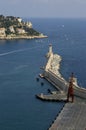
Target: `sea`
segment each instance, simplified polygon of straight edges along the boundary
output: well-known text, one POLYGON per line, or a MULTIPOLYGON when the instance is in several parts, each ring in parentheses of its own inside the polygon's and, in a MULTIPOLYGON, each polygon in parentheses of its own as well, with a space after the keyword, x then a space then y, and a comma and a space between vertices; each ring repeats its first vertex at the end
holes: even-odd
POLYGON ((47 61, 46 57, 45 57, 47 53, 49 48, 49 44, 52 44, 53 48, 53 52, 60 55, 62 59, 60 66, 60 70, 59 70, 63 77, 68 81, 71 74, 73 72, 78 81, 79 86, 84 87, 86 88, 86 33, 86 19, 77 19, 69 18, 71 19, 63 18, 23 18, 27 21, 28 20, 32 22, 33 26, 33 28, 49 37, 41 39, 36 39, 24 40, 26 39, 18 40, 0 40, 0 130, 47 130, 53 122, 57 116, 58 116, 64 105, 64 103, 62 102, 48 102, 46 101, 44 102, 36 98, 36 94, 45 93, 43 94, 48 94, 48 89, 51 89, 53 92, 55 89, 51 84, 44 79, 39 78, 39 81, 37 81, 37 77, 38 79, 40 73, 42 73, 41 67, 45 66, 45 65, 47 61), (43 81, 44 85, 40 85, 43 81))

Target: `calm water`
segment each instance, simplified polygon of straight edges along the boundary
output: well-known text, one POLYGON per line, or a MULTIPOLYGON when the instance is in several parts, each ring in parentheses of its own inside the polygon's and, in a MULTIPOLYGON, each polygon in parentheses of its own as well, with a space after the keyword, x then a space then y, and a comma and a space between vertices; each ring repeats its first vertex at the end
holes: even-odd
POLYGON ((35 95, 42 92, 47 94, 47 89, 50 88, 53 90, 52 85, 51 85, 46 81, 42 79, 41 79, 37 83, 36 78, 40 72, 41 72, 40 67, 44 65, 46 61, 45 58, 45 54, 47 53, 49 44, 52 43, 53 47, 53 51, 61 55, 63 59, 61 63, 61 67, 60 71, 64 77, 68 80, 68 78, 71 72, 74 72, 76 77, 78 78, 78 82, 81 86, 86 87, 86 81, 85 77, 86 69, 86 20, 84 19, 29 19, 33 22, 33 27, 39 31, 44 33, 44 34, 48 35, 48 38, 44 39, 24 40, 18 40, 6 41, 4 40, 0 41, 0 129, 3 130, 35 130, 33 129, 40 130, 47 130, 54 119, 61 109, 63 105, 63 103, 50 102, 43 102, 35 98, 35 95), (41 86, 41 82, 44 82, 44 86, 41 86))

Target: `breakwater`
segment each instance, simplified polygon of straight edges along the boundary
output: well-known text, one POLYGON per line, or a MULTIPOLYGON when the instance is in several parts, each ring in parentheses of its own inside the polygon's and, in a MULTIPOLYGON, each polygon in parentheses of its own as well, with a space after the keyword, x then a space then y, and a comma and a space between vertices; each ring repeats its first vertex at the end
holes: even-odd
MULTIPOLYGON (((60 67, 60 63, 62 59, 61 56, 57 55, 59 54, 54 54, 52 50, 52 45, 49 46, 49 51, 46 56, 47 60, 46 67, 45 65, 44 70, 42 74, 44 78, 50 82, 50 83, 54 85, 55 88, 59 90, 60 93, 65 93, 66 96, 67 94, 67 93, 69 85, 69 81, 66 81, 62 76, 59 71, 60 67)), ((86 89, 79 86, 78 87, 77 80, 74 76, 73 78, 73 81, 74 95, 81 98, 86 99, 86 89)))

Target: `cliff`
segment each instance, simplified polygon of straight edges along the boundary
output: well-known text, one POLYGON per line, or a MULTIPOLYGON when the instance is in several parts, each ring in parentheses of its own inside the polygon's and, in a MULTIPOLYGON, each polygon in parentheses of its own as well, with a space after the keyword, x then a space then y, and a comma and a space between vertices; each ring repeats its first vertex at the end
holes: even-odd
POLYGON ((48 37, 39 32, 34 29, 33 28, 33 27, 31 22, 24 22, 20 17, 6 16, 6 17, 2 15, 0 15, 0 39, 26 39, 37 38, 41 38, 48 37))

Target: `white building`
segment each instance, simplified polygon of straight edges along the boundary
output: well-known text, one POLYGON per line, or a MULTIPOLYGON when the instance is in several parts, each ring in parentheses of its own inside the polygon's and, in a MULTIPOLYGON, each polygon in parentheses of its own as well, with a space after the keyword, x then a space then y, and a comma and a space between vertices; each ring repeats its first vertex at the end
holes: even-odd
POLYGON ((22 34, 26 33, 24 29, 20 28, 16 28, 18 29, 16 30, 18 34, 22 34))
POLYGON ((32 28, 32 23, 31 22, 27 22, 26 25, 27 27, 32 28))
POLYGON ((3 28, 0 28, 0 35, 5 36, 6 35, 5 30, 7 29, 3 28))
POLYGON ((10 32, 15 33, 14 27, 12 26, 9 27, 10 32))
POLYGON ((22 19, 21 18, 16 19, 19 20, 17 21, 21 23, 22 21, 22 19))

